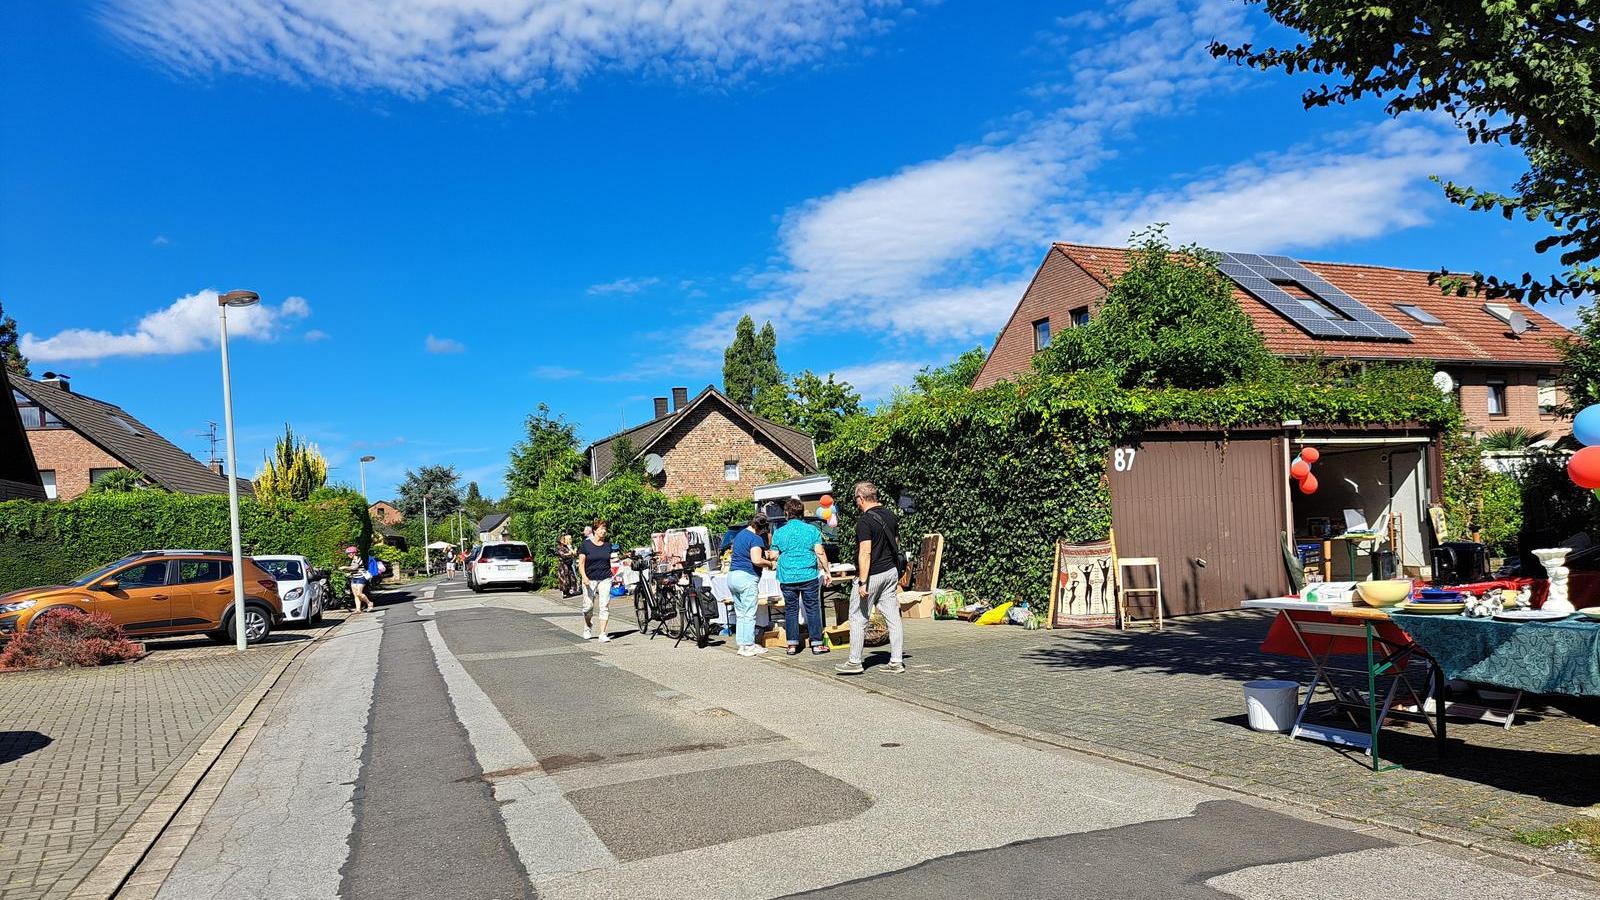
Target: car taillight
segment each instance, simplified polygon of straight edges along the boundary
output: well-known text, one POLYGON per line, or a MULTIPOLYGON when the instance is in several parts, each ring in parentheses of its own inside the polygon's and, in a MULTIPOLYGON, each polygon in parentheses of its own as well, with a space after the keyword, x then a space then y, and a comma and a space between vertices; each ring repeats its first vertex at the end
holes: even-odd
POLYGON ((521 559, 522 562, 532 562, 533 560, 531 554, 525 554, 521 559))

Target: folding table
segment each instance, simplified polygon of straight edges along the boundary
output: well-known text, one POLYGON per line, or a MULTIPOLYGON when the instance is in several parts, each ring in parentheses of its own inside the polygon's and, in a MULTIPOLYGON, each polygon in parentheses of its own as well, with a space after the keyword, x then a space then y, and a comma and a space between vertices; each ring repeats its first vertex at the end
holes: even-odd
POLYGON ((1381 763, 1379 744, 1382 723, 1392 715, 1419 718, 1433 733, 1439 753, 1443 752, 1447 732, 1441 703, 1432 721, 1424 712, 1412 713, 1395 707, 1397 698, 1407 697, 1418 711, 1426 708, 1411 679, 1412 663, 1419 663, 1424 680, 1432 678, 1434 694, 1444 696, 1443 675, 1427 653, 1379 609, 1342 604, 1314 603, 1288 597, 1244 601, 1243 608, 1276 610, 1279 614, 1261 648, 1263 652, 1303 657, 1311 662, 1314 674, 1289 735, 1362 750, 1370 757, 1373 771, 1399 767, 1381 763), (1307 721, 1307 714, 1319 688, 1325 686, 1339 709, 1357 722, 1351 710, 1365 712, 1366 731, 1307 721), (1357 657, 1365 662, 1359 669, 1335 663, 1335 657, 1357 657), (1337 676, 1358 676, 1356 686, 1339 683, 1337 676), (1380 680, 1389 679, 1388 687, 1380 691, 1380 680))

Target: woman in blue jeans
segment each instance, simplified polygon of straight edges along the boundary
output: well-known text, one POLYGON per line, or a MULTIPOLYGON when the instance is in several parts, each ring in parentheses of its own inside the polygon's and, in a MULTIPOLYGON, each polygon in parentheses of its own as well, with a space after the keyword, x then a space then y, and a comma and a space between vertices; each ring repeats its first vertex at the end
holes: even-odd
POLYGON ((761 570, 774 567, 775 563, 767 549, 770 523, 766 516, 758 514, 752 518, 747 527, 739 531, 733 542, 729 567, 728 586, 733 597, 736 620, 736 642, 740 656, 753 656, 766 653, 766 648, 755 645, 754 632, 761 570))
POLYGON ((807 633, 812 653, 819 654, 829 652, 822 635, 823 615, 820 597, 821 591, 830 581, 821 532, 816 526, 804 520, 804 505, 799 499, 790 499, 783 505, 787 521, 774 534, 772 540, 773 548, 778 554, 776 573, 784 599, 788 656, 799 654, 800 615, 803 606, 807 633))

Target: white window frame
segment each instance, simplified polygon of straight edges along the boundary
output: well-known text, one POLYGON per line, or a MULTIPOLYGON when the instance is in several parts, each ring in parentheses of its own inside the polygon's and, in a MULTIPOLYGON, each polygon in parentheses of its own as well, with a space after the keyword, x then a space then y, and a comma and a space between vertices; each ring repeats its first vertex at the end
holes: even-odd
POLYGON ((727 482, 738 482, 740 479, 740 464, 738 460, 728 460, 724 462, 724 480, 727 482))

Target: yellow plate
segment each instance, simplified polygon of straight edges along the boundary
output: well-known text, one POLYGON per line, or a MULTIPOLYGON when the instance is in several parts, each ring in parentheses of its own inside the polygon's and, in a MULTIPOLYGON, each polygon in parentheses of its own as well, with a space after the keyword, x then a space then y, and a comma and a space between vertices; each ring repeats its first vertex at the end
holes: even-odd
POLYGON ((1591 619, 1600 619, 1600 606, 1580 609, 1577 611, 1579 614, 1591 619))
POLYGON ((1433 614, 1442 615, 1463 613, 1466 607, 1466 603, 1420 603, 1406 602, 1399 605, 1398 610, 1408 614, 1433 614))

